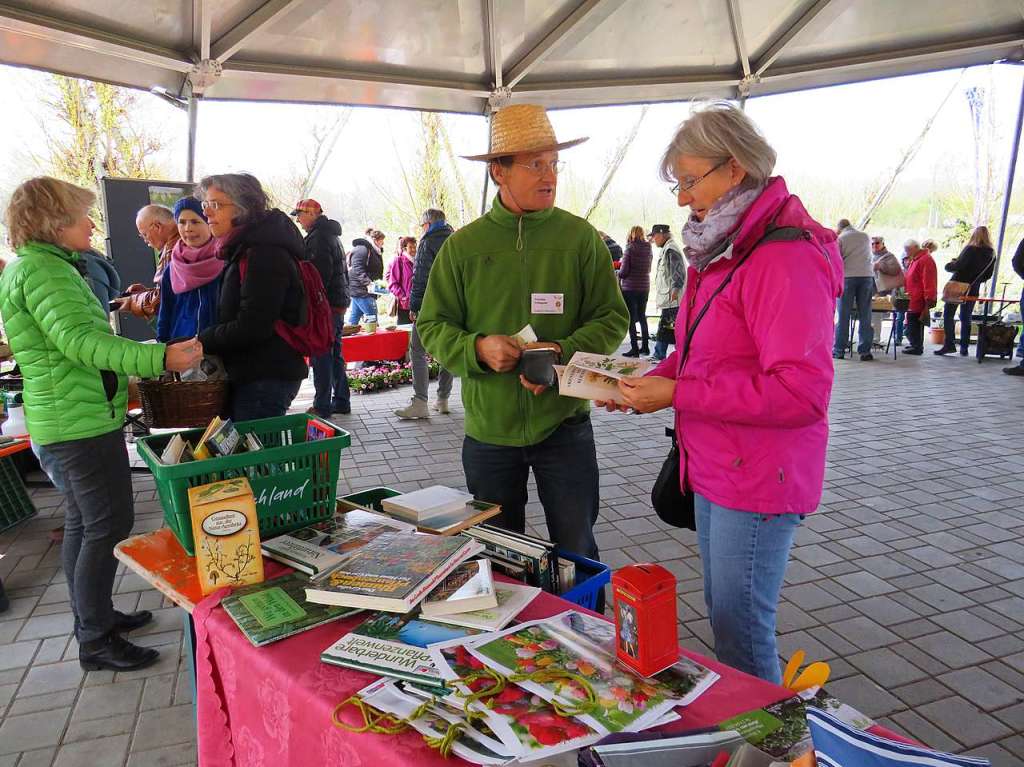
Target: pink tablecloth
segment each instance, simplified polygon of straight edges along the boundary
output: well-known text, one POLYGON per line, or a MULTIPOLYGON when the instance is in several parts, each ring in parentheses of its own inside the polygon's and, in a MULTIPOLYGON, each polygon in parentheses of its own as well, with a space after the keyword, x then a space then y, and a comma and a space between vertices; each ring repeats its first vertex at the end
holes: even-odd
MULTIPOLYGON (((199 760, 200 767, 283 767, 318 764, 345 767, 414 764, 418 767, 440 767, 467 763, 457 758, 444 758, 425 744, 420 735, 410 730, 394 736, 349 733, 331 724, 334 707, 374 679, 370 674, 322 664, 318 654, 363 619, 366 615, 328 624, 263 648, 254 648, 218 604, 224 590, 200 602, 193 613, 196 629, 197 705, 199 760)), ((721 674, 722 678, 693 704, 679 711, 682 718, 665 729, 673 732, 712 725, 737 714, 789 697, 790 692, 704 657, 686 653, 721 674)), ((550 616, 575 606, 544 592, 519 617, 524 620, 550 616)), ((268 563, 267 578, 284 571, 278 566, 268 563)), ((345 721, 357 721, 349 710, 345 721)))

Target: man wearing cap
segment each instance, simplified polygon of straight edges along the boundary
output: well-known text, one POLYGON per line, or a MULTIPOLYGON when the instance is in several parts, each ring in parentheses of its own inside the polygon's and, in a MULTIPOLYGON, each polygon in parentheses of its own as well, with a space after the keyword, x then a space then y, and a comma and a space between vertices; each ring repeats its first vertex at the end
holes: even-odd
POLYGON ((618 348, 628 328, 628 314, 614 275, 609 253, 597 230, 583 219, 555 207, 560 151, 587 139, 559 142, 542 106, 524 104, 507 106, 491 116, 491 152, 467 158, 487 162, 498 191, 487 214, 452 234, 443 245, 432 268, 417 326, 424 348, 462 381, 466 432, 462 454, 468 489, 479 499, 501 504, 502 512, 495 522, 509 530, 524 531, 528 474, 532 467, 545 513, 549 537, 565 550, 594 558, 598 553, 593 531, 599 504, 598 466, 588 401, 558 396, 557 390, 531 384, 517 371, 524 346, 553 349, 557 362, 565 364, 576 351, 610 354, 618 348), (540 341, 524 345, 520 330, 531 331, 540 341))
POLYGON ((680 296, 684 293, 686 274, 686 265, 682 255, 682 250, 673 238, 669 224, 655 224, 647 237, 660 249, 655 270, 655 298, 656 308, 661 312, 652 359, 658 361, 664 360, 668 352, 668 346, 675 341, 674 331, 680 296))
POLYGON ((343 317, 349 303, 347 270, 339 238, 342 231, 340 224, 324 215, 321 204, 313 199, 304 199, 297 204, 291 214, 307 234, 304 239, 305 258, 314 264, 321 277, 328 301, 332 309, 334 339, 328 352, 311 360, 315 393, 313 404, 308 412, 329 420, 332 413, 350 414, 350 391, 342 349, 343 317))

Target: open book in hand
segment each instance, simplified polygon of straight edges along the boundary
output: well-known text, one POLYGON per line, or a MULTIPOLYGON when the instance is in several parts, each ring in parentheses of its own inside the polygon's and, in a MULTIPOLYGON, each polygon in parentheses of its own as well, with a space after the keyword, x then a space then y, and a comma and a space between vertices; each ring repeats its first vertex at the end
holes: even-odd
POLYGON ((618 381, 623 378, 643 376, 655 367, 656 363, 636 358, 580 352, 575 352, 566 366, 554 366, 558 377, 560 395, 590 400, 624 402, 618 388, 618 381))

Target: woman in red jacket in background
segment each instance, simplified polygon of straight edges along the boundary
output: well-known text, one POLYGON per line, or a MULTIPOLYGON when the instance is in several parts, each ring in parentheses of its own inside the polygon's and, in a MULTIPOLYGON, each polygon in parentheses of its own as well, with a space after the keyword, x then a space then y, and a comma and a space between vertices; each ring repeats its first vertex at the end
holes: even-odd
POLYGON ((916 355, 923 355, 923 335, 925 325, 929 324, 927 312, 937 304, 937 270, 935 262, 930 252, 922 247, 914 240, 909 240, 903 245, 909 264, 906 271, 905 288, 910 300, 907 316, 908 323, 907 336, 909 345, 903 349, 905 354, 916 355))

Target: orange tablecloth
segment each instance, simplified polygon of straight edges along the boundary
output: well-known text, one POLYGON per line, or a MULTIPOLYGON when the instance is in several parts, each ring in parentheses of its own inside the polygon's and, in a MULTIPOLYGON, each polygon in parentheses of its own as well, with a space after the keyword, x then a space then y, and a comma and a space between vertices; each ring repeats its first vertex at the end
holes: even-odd
POLYGON ((360 362, 374 360, 397 360, 403 358, 407 352, 411 335, 409 330, 379 330, 375 333, 362 333, 346 337, 342 339, 343 355, 346 362, 360 362))

